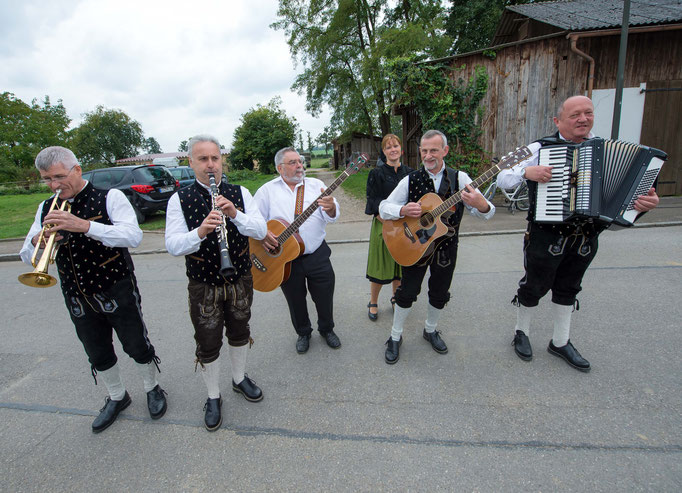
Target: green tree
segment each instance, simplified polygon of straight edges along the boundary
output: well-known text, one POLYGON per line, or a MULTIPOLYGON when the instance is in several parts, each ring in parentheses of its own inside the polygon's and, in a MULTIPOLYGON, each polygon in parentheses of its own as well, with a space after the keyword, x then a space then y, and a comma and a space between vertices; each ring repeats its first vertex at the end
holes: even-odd
POLYGON ((187 152, 189 151, 188 146, 188 140, 183 140, 178 147, 178 151, 181 152, 187 152))
POLYGON ((144 143, 145 151, 150 154, 155 154, 162 153, 162 150, 159 143, 158 142, 154 137, 150 137, 146 139, 144 143))
POLYGON ((235 129, 232 149, 230 153, 230 162, 235 169, 253 169, 254 161, 258 162, 260 171, 264 173, 271 173, 275 172, 274 157, 279 149, 293 145, 298 126, 294 117, 288 118, 281 106, 281 98, 275 96, 266 106, 258 105, 242 115, 240 126, 235 129))
POLYGON ((452 50, 452 54, 459 54, 486 48, 490 46, 502 13, 507 6, 529 3, 533 0, 451 0, 452 6, 446 24, 446 33, 455 40, 452 50))
POLYGON ((5 92, 0 95, 0 181, 36 181, 39 176, 33 166, 35 157, 39 151, 48 146, 57 145, 67 146, 68 142, 68 133, 67 128, 70 122, 61 100, 55 105, 51 104, 49 96, 45 96, 41 105, 34 99, 30 105, 17 98, 11 93, 5 92))
POLYGON ((415 60, 446 56, 453 40, 442 32, 446 14, 439 0, 401 0, 395 7, 387 0, 279 0, 278 20, 270 26, 286 33, 292 57, 303 64, 304 69, 291 88, 306 96, 306 110, 316 117, 326 103, 332 110, 332 124, 346 132, 355 130, 374 135, 378 133, 384 134, 391 131, 391 107, 396 89, 386 71, 386 62, 395 58, 410 57, 415 60))
POLYGON ((330 127, 328 126, 316 137, 316 143, 325 147, 325 155, 329 155, 329 148, 332 146, 333 134, 330 127))
POLYGON ((73 130, 73 150, 84 164, 101 163, 113 164, 116 160, 134 156, 144 147, 145 141, 143 132, 139 123, 131 118, 122 110, 107 109, 100 105, 92 112, 84 114, 84 120, 78 127, 73 130))

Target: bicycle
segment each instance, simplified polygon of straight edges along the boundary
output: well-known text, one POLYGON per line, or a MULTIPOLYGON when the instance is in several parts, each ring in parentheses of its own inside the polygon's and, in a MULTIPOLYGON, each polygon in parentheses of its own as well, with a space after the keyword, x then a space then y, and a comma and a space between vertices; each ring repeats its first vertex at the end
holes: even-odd
MULTIPOLYGON (((516 209, 523 211, 527 211, 530 205, 527 182, 524 179, 517 187, 509 189, 499 188, 504 197, 504 203, 509 205, 508 206, 510 213, 514 214, 516 209)), ((494 196, 498 189, 496 182, 494 179, 483 194, 486 199, 492 202, 494 196)))

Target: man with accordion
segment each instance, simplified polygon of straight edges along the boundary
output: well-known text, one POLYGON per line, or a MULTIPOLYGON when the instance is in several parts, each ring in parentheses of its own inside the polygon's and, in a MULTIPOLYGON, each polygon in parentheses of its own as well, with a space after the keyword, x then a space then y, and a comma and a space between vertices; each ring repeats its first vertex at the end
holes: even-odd
POLYGON ((185 255, 190 311, 196 345, 196 360, 207 388, 208 398, 205 404, 205 427, 209 432, 220 428, 222 421, 221 408, 222 402, 219 383, 220 372, 219 359, 224 327, 228 342, 232 379, 232 389, 253 403, 263 399, 262 391, 245 373, 247 353, 251 340, 249 323, 253 298, 253 284, 247 236, 262 239, 266 233, 266 224, 247 188, 222 182, 222 159, 218 139, 208 135, 198 135, 189 140, 189 163, 196 175, 195 183, 178 191, 169 200, 166 217, 166 247, 171 256, 185 255))
MULTIPOLYGON (((599 234, 610 225, 606 222, 592 219, 567 221, 546 219, 545 210, 539 206, 538 190, 545 190, 549 182, 556 181, 557 172, 539 156, 545 154, 539 150, 545 147, 567 145, 571 148, 593 138, 594 109, 592 101, 584 96, 573 96, 564 101, 553 119, 558 131, 529 145, 534 155, 512 168, 498 173, 497 187, 514 188, 524 179, 528 181, 531 204, 527 218, 529 223, 524 239, 524 259, 525 273, 519 284, 517 294, 511 302, 517 306, 517 320, 513 342, 514 349, 518 357, 526 361, 532 360, 532 350, 528 336, 532 314, 540 299, 551 289, 552 293, 553 336, 548 346, 548 352, 563 359, 571 366, 583 372, 590 371, 590 363, 578 352, 569 339, 571 312, 579 307, 576 297, 581 290, 582 279, 597 251, 599 234)), ((631 202, 634 215, 651 210, 658 205, 659 199, 654 189, 648 185, 642 194, 633 196, 631 202)), ((558 198, 560 209, 565 200, 558 198)))

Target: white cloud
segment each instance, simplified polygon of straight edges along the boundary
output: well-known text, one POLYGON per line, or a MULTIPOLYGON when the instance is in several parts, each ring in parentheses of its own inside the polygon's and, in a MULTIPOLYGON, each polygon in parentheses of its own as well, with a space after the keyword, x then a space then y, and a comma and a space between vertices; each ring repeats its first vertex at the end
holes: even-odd
POLYGON ((176 151, 179 142, 196 133, 213 133, 228 147, 241 115, 258 104, 266 105, 274 96, 281 96, 286 114, 296 118, 304 135, 309 131, 315 138, 329 122, 328 112, 317 118, 305 113, 305 98, 289 91, 296 74, 283 31, 273 31, 269 25, 276 20, 277 1, 273 0, 232 1, 200 0, 195 2, 122 0, 70 1, 11 1, 0 6, 0 91, 9 91, 26 102, 49 95, 52 101, 62 99, 75 127, 80 121, 83 113, 91 111, 98 105, 120 109, 141 123, 146 135, 156 137, 165 152, 176 151))

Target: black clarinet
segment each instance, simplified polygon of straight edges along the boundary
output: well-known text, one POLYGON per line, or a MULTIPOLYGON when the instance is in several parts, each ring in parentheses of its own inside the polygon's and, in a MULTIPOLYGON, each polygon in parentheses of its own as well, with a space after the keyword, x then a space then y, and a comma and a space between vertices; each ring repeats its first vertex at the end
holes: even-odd
POLYGON ((220 274, 225 277, 229 277, 236 274, 236 270, 231 260, 228 248, 227 229, 226 218, 219 206, 218 208, 216 201, 219 195, 219 191, 216 183, 214 174, 208 173, 211 192, 212 206, 213 209, 219 211, 222 219, 222 225, 220 225, 215 229, 218 236, 221 261, 220 274))

